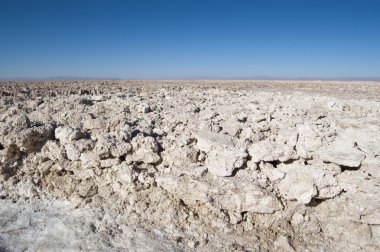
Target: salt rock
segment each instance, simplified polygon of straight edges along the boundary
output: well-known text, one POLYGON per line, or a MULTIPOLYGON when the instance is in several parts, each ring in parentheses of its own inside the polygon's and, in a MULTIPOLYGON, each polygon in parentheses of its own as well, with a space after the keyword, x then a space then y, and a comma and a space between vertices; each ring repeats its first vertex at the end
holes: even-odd
POLYGON ((138 105, 137 108, 138 112, 143 113, 149 113, 151 110, 151 106, 150 108, 149 104, 145 103, 142 103, 138 105))
POLYGON ((110 154, 110 147, 116 144, 116 141, 115 137, 108 133, 101 133, 99 134, 93 134, 91 137, 94 139, 95 143, 93 151, 97 154, 102 158, 107 158, 110 154))
POLYGON ((50 138, 52 131, 52 127, 50 126, 41 126, 39 127, 35 127, 26 129, 17 134, 15 140, 16 145, 18 146, 21 151, 32 151, 38 147, 39 145, 45 141, 50 138))
POLYGON ((325 201, 318 206, 317 213, 319 219, 327 213, 331 216, 334 221, 341 223, 345 220, 349 220, 356 223, 364 223, 372 225, 380 225, 380 213, 379 208, 380 204, 380 200, 378 196, 380 191, 378 188, 377 183, 361 178, 356 170, 354 174, 345 174, 346 172, 339 175, 339 181, 344 189, 348 191, 340 197, 337 198, 332 201, 325 201), (359 175, 359 179, 353 178, 357 174, 359 175))
POLYGON ((54 163, 54 162, 50 160, 48 161, 47 161, 37 166, 37 168, 40 172, 42 176, 43 176, 47 175, 50 171, 50 169, 54 163))
POLYGON ((37 186, 33 182, 31 178, 28 179, 22 183, 18 183, 15 188, 15 193, 19 196, 31 199, 32 198, 38 194, 37 191, 38 191, 37 186))
POLYGON ((239 135, 239 138, 244 140, 248 140, 252 139, 255 135, 255 134, 251 128, 250 128, 247 127, 242 129, 239 135))
POLYGON ((336 179, 332 176, 326 173, 322 170, 317 167, 310 165, 305 166, 301 164, 293 164, 289 165, 280 165, 279 169, 286 174, 284 179, 279 182, 278 187, 279 191, 285 199, 292 200, 296 199, 299 203, 304 204, 308 204, 314 198, 322 198, 320 199, 332 198, 339 194, 341 190, 336 179))
POLYGON ((291 127, 287 128, 280 129, 277 135, 276 139, 277 151, 278 159, 282 162, 284 162, 289 160, 298 158, 298 156, 295 150, 294 150, 298 140, 298 131, 294 128, 289 128, 291 127))
POLYGON ((99 135, 97 141, 94 148, 94 152, 98 154, 100 158, 107 158, 111 155, 114 157, 118 157, 122 156, 131 150, 132 147, 130 143, 127 143, 120 138, 114 135, 107 133, 106 133, 99 135))
POLYGON ((228 210, 238 212, 245 212, 268 213, 272 213, 283 208, 276 198, 265 190, 260 187, 256 185, 252 185, 245 188, 235 188, 218 195, 213 196, 213 200, 214 200, 212 204, 214 207, 228 210))
POLYGON ((210 151, 206 159, 205 164, 208 169, 208 171, 218 176, 222 176, 223 177, 232 175, 234 170, 243 166, 247 157, 247 153, 243 150, 239 149, 234 149, 223 146, 217 146, 210 151))
POLYGON ((84 135, 80 130, 69 127, 59 127, 55 129, 55 137, 62 143, 67 143, 81 139, 84 135))
POLYGON ((197 140, 197 146, 201 151, 205 151, 207 153, 207 157, 205 161, 205 164, 209 172, 222 177, 228 176, 232 175, 234 170, 243 166, 245 163, 247 156, 248 156, 244 148, 238 148, 235 143, 233 139, 225 135, 211 132, 203 131, 199 131, 195 133, 197 140))
POLYGON ((26 129, 30 127, 30 120, 26 115, 22 114, 15 117, 10 123, 13 128, 14 131, 17 132, 21 131, 22 130, 26 129))
POLYGON ((362 164, 364 164, 368 167, 378 167, 379 161, 377 157, 380 155, 380 148, 377 146, 380 141, 380 134, 379 136, 380 127, 375 125, 366 125, 365 127, 359 128, 347 128, 340 132, 338 138, 328 146, 319 150, 320 158, 328 162, 331 162, 340 165, 351 167, 358 167, 362 164))
POLYGON ((81 152, 80 151, 76 146, 74 143, 69 143, 65 145, 65 146, 67 157, 69 160, 74 161, 79 160, 81 152))
POLYGON ((47 143, 43 146, 42 151, 43 155, 47 157, 51 160, 56 161, 61 161, 66 159, 67 158, 65 149, 56 142, 51 140, 50 140, 46 142, 47 143))
POLYGON ((156 178, 157 185, 175 194, 181 198, 187 200, 193 200, 202 202, 209 205, 214 208, 219 209, 223 209, 228 211, 237 212, 273 213, 283 208, 282 205, 274 195, 258 185, 253 183, 248 185, 235 184, 235 183, 227 181, 221 186, 216 182, 196 180, 188 176, 174 176, 170 174, 163 174, 156 178))
POLYGON ((189 146, 185 146, 179 147, 175 145, 173 145, 161 153, 163 164, 170 166, 187 167, 191 164, 197 162, 197 150, 189 146))
POLYGON ((106 168, 114 166, 120 163, 120 162, 119 158, 111 158, 113 159, 108 159, 100 160, 100 165, 102 168, 106 168))
POLYGON ((113 167, 116 171, 117 174, 116 179, 119 182, 123 184, 131 184, 137 179, 136 176, 133 171, 133 166, 129 165, 125 162, 123 162, 113 167))
POLYGON ((83 197, 91 197, 97 194, 98 192, 98 186, 93 182, 89 182, 87 183, 81 183, 77 185, 75 189, 78 194, 83 197))
POLYGON ((38 124, 40 125, 44 124, 48 124, 52 122, 53 120, 52 116, 48 113, 44 111, 36 110, 28 114, 28 116, 30 120, 32 125, 34 124, 34 125, 38 124))
POLYGON ((222 133, 226 133, 232 136, 237 136, 242 129, 243 123, 232 121, 225 121, 222 125, 223 128, 222 133))
POLYGON ((134 162, 141 162, 149 164, 154 164, 158 163, 161 159, 160 155, 158 155, 158 151, 159 149, 158 145, 156 141, 153 137, 149 136, 144 137, 143 134, 140 134, 133 138, 131 142, 132 146, 132 155, 128 155, 126 159, 126 160, 134 162))
POLYGON ((112 156, 116 157, 120 157, 126 154, 132 149, 132 145, 129 143, 125 142, 121 140, 119 140, 115 145, 110 148, 110 152, 112 156))
POLYGON ((233 138, 232 138, 227 135, 215 133, 210 131, 203 130, 199 130, 195 132, 194 133, 194 134, 197 140, 197 146, 201 151, 208 152, 213 148, 216 146, 224 145, 225 146, 235 146, 235 144, 233 138))
POLYGON ((78 170, 74 170, 74 175, 76 180, 80 180, 84 181, 92 179, 90 180, 93 180, 97 175, 95 173, 95 169, 76 169, 78 170))
POLYGON ((77 141, 76 140, 75 145, 81 153, 88 151, 90 151, 94 148, 95 144, 93 140, 91 139, 81 139, 77 141))
POLYGON ((279 169, 275 168, 269 163, 260 163, 260 169, 264 174, 264 175, 268 177, 268 179, 272 182, 280 180, 284 178, 285 177, 285 173, 279 169))
POLYGON ((312 178, 308 177, 302 180, 299 174, 295 175, 287 174, 285 178, 279 184, 279 189, 284 198, 290 200, 296 199, 300 204, 308 204, 317 194, 317 189, 315 184, 312 178))
POLYGON ((254 162, 259 163, 257 162, 263 161, 268 162, 276 160, 276 158, 274 154, 275 144, 275 143, 269 140, 262 140, 264 141, 260 141, 253 144, 249 147, 248 151, 251 157, 251 161, 254 162))
POLYGON ((196 164, 192 164, 188 167, 185 168, 187 169, 180 169, 179 167, 179 171, 182 175, 183 174, 196 177, 202 177, 206 174, 207 170, 208 169, 204 166, 200 166, 196 164))
POLYGON ((84 131, 94 130, 96 129, 103 130, 108 128, 107 123, 107 119, 105 118, 99 117, 101 118, 97 118, 93 119, 92 118, 86 119, 82 121, 82 127, 84 131))
POLYGON ((331 162, 340 165, 350 167, 359 167, 362 161, 365 157, 365 154, 358 150, 353 149, 347 150, 338 150, 333 147, 329 147, 331 148, 326 148, 320 151, 319 153, 320 159, 321 159, 327 162, 331 162))
POLYGON ((348 137, 352 137, 357 144, 358 148, 364 152, 368 157, 376 157, 380 156, 380 149, 378 145, 380 141, 380 126, 374 125, 368 125, 367 127, 362 129, 351 128, 345 129, 347 130, 343 133, 348 137))
POLYGON ((314 154, 322 145, 322 140, 318 134, 318 131, 313 126, 306 124, 300 124, 302 125, 298 125, 298 139, 296 147, 297 151, 297 154, 303 158, 311 158, 314 154))
POLYGON ((380 193, 380 190, 377 184, 378 184, 377 180, 373 178, 372 174, 368 174, 360 169, 358 170, 348 170, 338 175, 337 178, 341 186, 346 192, 354 195, 358 193, 365 193, 369 195, 376 195, 380 193))
POLYGON ((298 134, 294 129, 289 128, 280 130, 275 140, 267 139, 253 143, 249 148, 248 151, 251 157, 252 161, 257 163, 261 161, 269 162, 278 160, 283 162, 287 161, 291 159, 295 159, 298 157, 296 152, 295 152, 294 148, 297 142, 297 138, 298 134))
POLYGON ((338 165, 346 166, 351 167, 359 167, 366 156, 363 152, 354 147, 354 143, 349 140, 343 139, 345 138, 340 138, 332 143, 331 145, 320 148, 318 152, 320 159, 324 161, 334 163, 338 165))
POLYGON ((100 159, 98 155, 96 153, 92 152, 84 152, 86 153, 81 153, 80 160, 82 161, 82 165, 84 168, 88 168, 99 167, 100 163, 100 159))
POLYGON ((0 175, 5 169, 6 171, 6 166, 4 166, 4 164, 8 164, 6 165, 12 164, 21 158, 22 154, 18 147, 14 144, 10 144, 4 150, 0 150, 0 175))
POLYGON ((346 214, 342 216, 349 216, 353 221, 365 223, 373 225, 380 225, 380 200, 378 196, 380 194, 380 190, 377 181, 372 179, 365 173, 360 170, 355 170, 353 171, 346 171, 342 173, 337 176, 339 183, 346 193, 343 195, 345 196, 340 203, 340 209, 336 212, 340 214, 346 214))

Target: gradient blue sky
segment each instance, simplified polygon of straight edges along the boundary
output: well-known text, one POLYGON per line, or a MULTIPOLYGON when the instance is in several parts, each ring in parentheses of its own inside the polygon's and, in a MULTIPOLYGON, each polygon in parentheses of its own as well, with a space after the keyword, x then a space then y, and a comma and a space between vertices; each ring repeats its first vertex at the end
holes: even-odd
POLYGON ((261 76, 292 78, 305 77, 329 78, 342 77, 380 77, 380 1, 374 0, 253 0, 249 1, 241 0, 136 0, 132 1, 102 0, 0 0, 0 78, 47 78, 52 76, 139 79, 224 78, 246 78, 261 76))

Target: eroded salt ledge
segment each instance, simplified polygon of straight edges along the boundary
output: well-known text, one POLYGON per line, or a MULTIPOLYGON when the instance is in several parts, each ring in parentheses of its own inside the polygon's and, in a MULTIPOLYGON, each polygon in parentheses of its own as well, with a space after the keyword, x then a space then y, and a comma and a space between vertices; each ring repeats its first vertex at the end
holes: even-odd
POLYGON ((374 99, 348 99, 298 92, 285 92, 250 90, 234 90, 173 86, 132 88, 127 91, 98 95, 61 94, 54 97, 33 97, 26 100, 3 95, 0 106, 0 198, 0 248, 7 251, 67 249, 72 250, 128 250, 166 251, 199 249, 205 251, 228 250, 275 250, 288 251, 355 250, 376 251, 380 250, 380 102, 374 99))

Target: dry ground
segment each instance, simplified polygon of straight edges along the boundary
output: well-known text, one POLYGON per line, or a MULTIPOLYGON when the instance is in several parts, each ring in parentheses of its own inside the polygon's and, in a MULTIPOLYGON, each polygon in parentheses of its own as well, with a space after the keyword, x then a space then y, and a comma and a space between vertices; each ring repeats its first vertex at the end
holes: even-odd
POLYGON ((232 251, 360 251, 380 251, 380 82, 298 81, 49 81, 43 82, 0 82, 0 250, 9 251, 93 250, 100 251, 232 251))

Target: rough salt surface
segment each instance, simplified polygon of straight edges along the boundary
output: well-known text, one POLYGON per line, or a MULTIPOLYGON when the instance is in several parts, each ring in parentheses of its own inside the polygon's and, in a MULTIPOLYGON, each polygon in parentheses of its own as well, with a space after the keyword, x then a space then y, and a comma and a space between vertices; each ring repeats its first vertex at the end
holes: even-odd
POLYGON ((380 85, 371 83, 299 82, 212 81, 190 82, 101 81, 97 82, 78 81, 74 82, 40 82, 17 85, 6 83, 0 85, 0 250, 67 250, 210 251, 342 251, 379 251, 380 166, 380 104, 374 97, 380 93, 380 85), (329 90, 329 96, 321 95, 320 90, 329 90), (349 90, 356 90, 350 97, 349 90))

